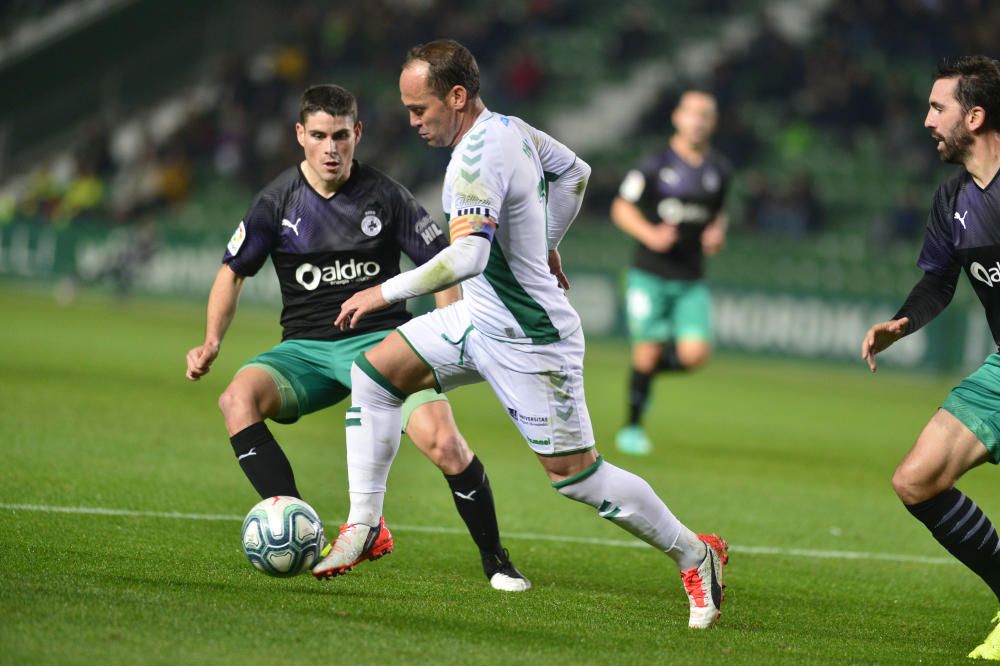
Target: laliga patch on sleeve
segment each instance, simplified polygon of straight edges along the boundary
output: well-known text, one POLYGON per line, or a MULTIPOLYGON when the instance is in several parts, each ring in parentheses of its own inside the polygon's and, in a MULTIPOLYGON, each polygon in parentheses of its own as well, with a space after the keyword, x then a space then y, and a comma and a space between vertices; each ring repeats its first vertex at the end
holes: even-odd
POLYGON ((227 245, 227 248, 230 254, 235 256, 241 247, 246 237, 246 231, 244 221, 241 221, 227 245))
POLYGON ((631 203, 635 203, 639 201, 645 188, 645 178, 641 171, 637 170, 630 170, 627 174, 619 189, 619 196, 631 203))

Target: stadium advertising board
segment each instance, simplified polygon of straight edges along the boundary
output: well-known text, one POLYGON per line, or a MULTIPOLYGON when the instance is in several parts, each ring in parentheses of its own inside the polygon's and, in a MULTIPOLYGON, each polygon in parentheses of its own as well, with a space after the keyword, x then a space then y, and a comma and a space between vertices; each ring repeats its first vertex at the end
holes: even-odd
MULTIPOLYGON (((138 294, 205 297, 221 257, 224 241, 190 233, 159 233, 144 256, 137 228, 78 227, 60 230, 45 226, 15 223, 0 227, 0 279, 53 281, 74 276, 83 284, 99 284, 110 270, 124 266, 129 271, 132 291, 138 294)), ((713 292, 715 338, 720 349, 752 353, 859 362, 860 339, 872 323, 890 318, 899 303, 768 289, 745 290, 715 285, 713 292)), ((992 341, 976 305, 955 304, 928 327, 900 342, 884 354, 889 364, 912 369, 963 370, 975 367, 991 349, 992 341)), ((624 307, 619 275, 605 271, 579 271, 568 268, 573 285, 568 295, 582 317, 588 335, 624 335, 624 307)), ((246 281, 242 297, 247 301, 279 303, 278 283, 266 267, 257 279, 246 281)))

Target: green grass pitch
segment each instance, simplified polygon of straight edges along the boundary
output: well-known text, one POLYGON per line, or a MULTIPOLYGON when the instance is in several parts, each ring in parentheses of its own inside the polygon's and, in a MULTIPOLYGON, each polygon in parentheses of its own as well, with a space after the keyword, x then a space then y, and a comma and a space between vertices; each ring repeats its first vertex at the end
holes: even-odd
MULTIPOLYGON (((203 305, 165 301, 114 303, 96 295, 60 308, 45 291, 0 287, 0 439, 3 458, 0 488, 0 663, 118 664, 287 663, 637 664, 652 663, 882 664, 956 663, 988 633, 996 603, 986 586, 947 555, 898 503, 888 482, 893 468, 956 379, 848 367, 722 355, 699 373, 660 379, 648 424, 658 448, 649 459, 627 459, 609 444, 623 414, 628 351, 622 341, 590 340, 586 366, 588 400, 600 448, 610 461, 644 475, 677 515, 695 530, 719 532, 733 545, 723 617, 711 632, 688 631, 686 599, 673 563, 582 506, 558 496, 485 384, 452 393, 458 423, 490 473, 507 548, 536 587, 524 595, 491 591, 439 472, 405 441, 389 482, 386 515, 396 537, 396 553, 332 581, 267 578, 248 565, 239 546, 240 517, 258 500, 234 460, 215 401, 236 368, 279 338, 276 311, 241 310, 214 370, 199 384, 184 380, 184 355, 203 335, 203 305), (82 507, 136 512, 115 515, 55 511, 82 507), (153 515, 169 511, 216 519, 153 515)), ((347 508, 342 405, 274 431, 293 462, 300 488, 334 533, 347 508)), ((973 471, 960 487, 1000 520, 994 468, 973 471)))

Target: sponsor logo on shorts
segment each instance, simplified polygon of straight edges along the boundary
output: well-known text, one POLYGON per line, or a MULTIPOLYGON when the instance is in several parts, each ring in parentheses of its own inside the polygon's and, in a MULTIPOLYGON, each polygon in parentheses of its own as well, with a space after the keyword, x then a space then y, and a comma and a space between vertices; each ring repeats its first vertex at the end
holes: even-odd
POLYGON ((331 285, 341 285, 356 282, 366 281, 378 275, 381 270, 380 264, 373 261, 357 261, 353 258, 342 263, 339 259, 331 266, 318 267, 306 262, 299 266, 295 273, 295 280, 308 291, 316 290, 321 282, 331 285))
POLYGON ((544 438, 546 439, 536 439, 528 437, 527 440, 531 445, 538 446, 550 446, 550 439, 544 438))
POLYGON ((507 408, 508 413, 513 420, 524 425, 537 426, 545 426, 549 425, 549 418, 546 416, 533 416, 520 413, 515 408, 507 408))

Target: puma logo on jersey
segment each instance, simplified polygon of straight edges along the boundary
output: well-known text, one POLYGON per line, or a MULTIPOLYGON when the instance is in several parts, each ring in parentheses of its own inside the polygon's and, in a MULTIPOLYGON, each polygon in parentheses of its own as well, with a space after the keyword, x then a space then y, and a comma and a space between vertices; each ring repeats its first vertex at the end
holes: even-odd
POLYGON ((962 225, 963 229, 967 229, 965 219, 967 216, 968 211, 967 210, 960 216, 957 212, 954 212, 954 219, 959 221, 962 225))
POLYGON ((284 227, 286 226, 290 228, 294 231, 296 236, 299 236, 298 226, 301 221, 301 217, 299 217, 294 224, 288 219, 282 219, 282 226, 284 227))

